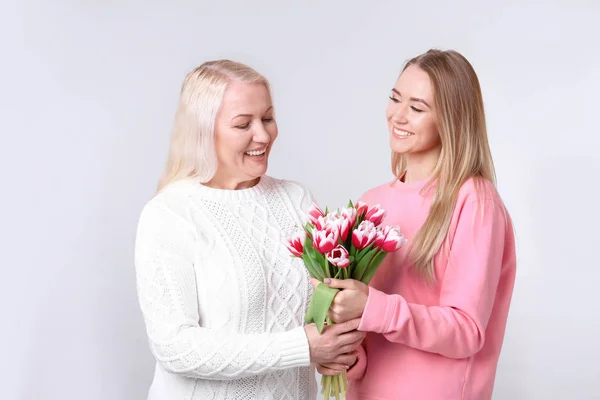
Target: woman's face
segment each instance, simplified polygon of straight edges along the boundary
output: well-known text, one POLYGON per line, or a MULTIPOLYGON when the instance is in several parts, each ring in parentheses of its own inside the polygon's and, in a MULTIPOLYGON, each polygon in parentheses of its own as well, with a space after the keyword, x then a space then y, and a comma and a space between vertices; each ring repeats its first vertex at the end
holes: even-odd
POLYGON ((386 115, 390 137, 390 147, 396 153, 414 156, 418 155, 437 160, 441 145, 436 123, 436 114, 434 108, 434 89, 428 74, 416 65, 410 65, 399 77, 391 93, 386 115))
POLYGON ((244 83, 233 81, 228 86, 225 92, 222 105, 215 122, 215 143, 218 162, 218 167, 215 176, 210 183, 214 186, 230 189, 241 188, 265 174, 268 166, 268 157, 273 144, 278 134, 278 129, 274 117, 274 112, 270 95, 265 85, 258 83, 244 83))

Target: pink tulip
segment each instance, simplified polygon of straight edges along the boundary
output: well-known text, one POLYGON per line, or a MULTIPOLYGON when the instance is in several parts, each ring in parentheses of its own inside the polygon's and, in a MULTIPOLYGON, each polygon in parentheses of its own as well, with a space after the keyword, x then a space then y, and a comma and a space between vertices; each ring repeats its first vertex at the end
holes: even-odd
POLYGON ((386 226, 377 232, 377 236, 375 240, 374 246, 386 252, 392 252, 397 250, 407 242, 406 239, 397 226, 386 226))
POLYGON ((341 240, 345 242, 348 236, 348 234, 352 226, 350 223, 350 220, 346 219, 340 219, 338 226, 339 228, 339 232, 341 240))
POLYGON ((379 229, 378 227, 377 231, 376 236, 374 243, 374 247, 379 248, 381 249, 386 236, 385 232, 384 234, 384 229, 379 229))
POLYGON ((350 225, 354 225, 356 221, 357 213, 357 209, 353 208, 342 208, 340 211, 340 216, 345 219, 349 219, 350 225))
POLYGON ((375 226, 379 226, 382 222, 386 214, 386 212, 380 205, 376 205, 369 208, 366 214, 365 219, 371 221, 375 226))
POLYGON ((326 228, 327 224, 326 217, 322 216, 318 216, 314 221, 313 223, 311 220, 311 222, 317 230, 323 230, 326 228))
POLYGON ((322 254, 325 254, 331 251, 337 246, 339 238, 339 227, 335 224, 331 224, 320 230, 317 229, 313 230, 313 247, 322 254))
POLYGON ((328 253, 327 254, 327 258, 331 263, 333 265, 340 268, 347 268, 350 264, 349 253, 342 245, 338 245, 338 246, 328 253))
POLYGON ((362 214, 364 217, 364 215, 367 211, 369 207, 368 204, 361 201, 359 201, 355 206, 357 215, 359 218, 362 214))
POLYGON ((315 222, 314 225, 315 226, 317 230, 324 230, 328 228, 328 227, 332 229, 335 225, 337 227, 339 224, 339 216, 336 214, 331 213, 326 216, 319 216, 315 222))
POLYGON ((356 210, 352 208, 344 208, 340 210, 339 222, 340 236, 342 241, 346 241, 349 232, 354 225, 356 218, 356 210))
POLYGON ((361 250, 367 247, 374 242, 377 234, 377 230, 375 226, 371 221, 366 220, 361 222, 357 228, 353 231, 352 238, 352 243, 356 249, 361 250))
POLYGON ((288 241, 287 245, 286 245, 288 249, 294 256, 298 257, 302 257, 304 249, 304 245, 306 234, 304 231, 299 231, 292 236, 288 241))
POLYGON ((308 211, 308 219, 311 224, 316 225, 316 223, 319 217, 324 217, 324 213, 317 204, 313 202, 308 211))

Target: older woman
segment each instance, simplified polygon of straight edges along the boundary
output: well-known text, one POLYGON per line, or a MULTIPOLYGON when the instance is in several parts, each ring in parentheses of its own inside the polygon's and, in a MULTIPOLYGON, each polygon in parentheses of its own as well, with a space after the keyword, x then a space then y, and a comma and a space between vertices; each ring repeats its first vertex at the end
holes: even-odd
POLYGON ((313 197, 303 185, 266 176, 268 157, 278 133, 268 81, 248 66, 226 60, 205 63, 191 72, 185 79, 176 116, 168 161, 156 196, 144 207, 139 221, 135 253, 138 293, 152 352, 158 362, 148 400, 204 399, 315 399, 316 387, 311 361, 338 371, 355 363, 357 346, 365 335, 357 331, 359 319, 333 326, 319 335, 314 325, 302 326, 311 291, 309 277, 301 262, 289 256, 284 244, 286 237, 302 224, 313 197))

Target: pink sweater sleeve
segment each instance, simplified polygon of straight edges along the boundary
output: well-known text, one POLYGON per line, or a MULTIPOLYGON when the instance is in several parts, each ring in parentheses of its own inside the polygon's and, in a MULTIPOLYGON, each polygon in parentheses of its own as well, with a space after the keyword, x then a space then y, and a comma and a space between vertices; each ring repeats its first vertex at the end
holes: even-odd
POLYGON ((388 295, 370 287, 367 304, 358 330, 381 333, 390 341, 404 344, 417 349, 457 359, 470 357, 481 349, 485 339, 484 335, 493 305, 501 271, 506 225, 504 208, 495 202, 489 200, 482 203, 472 201, 465 203, 458 220, 448 259, 448 264, 441 281, 440 306, 427 306, 408 302, 399 294, 388 295))

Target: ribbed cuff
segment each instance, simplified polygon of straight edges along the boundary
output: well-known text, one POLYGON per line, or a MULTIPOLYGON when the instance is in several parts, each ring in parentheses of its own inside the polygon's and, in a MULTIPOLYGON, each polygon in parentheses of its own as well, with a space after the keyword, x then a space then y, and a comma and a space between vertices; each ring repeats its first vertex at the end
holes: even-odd
POLYGON ((289 331, 277 334, 275 344, 281 349, 280 352, 281 355, 280 364, 282 368, 303 367, 310 365, 310 353, 308 340, 303 326, 300 326, 289 331))
POLYGON ((365 332, 387 333, 386 332, 390 324, 391 318, 395 310, 396 304, 393 300, 392 297, 369 286, 369 293, 367 302, 359 325, 358 330, 365 332))

